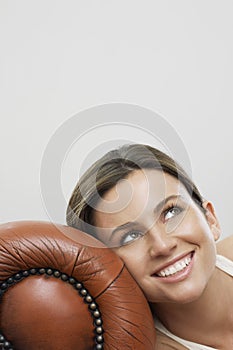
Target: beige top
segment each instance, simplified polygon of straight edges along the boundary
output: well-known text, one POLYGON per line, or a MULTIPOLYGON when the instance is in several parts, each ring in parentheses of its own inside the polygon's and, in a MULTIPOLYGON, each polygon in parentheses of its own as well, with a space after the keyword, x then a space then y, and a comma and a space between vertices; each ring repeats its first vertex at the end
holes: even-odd
MULTIPOLYGON (((155 326, 157 330, 157 341, 160 345, 160 349, 162 349, 161 345, 164 345, 164 350, 166 349, 181 350, 187 349, 192 350, 217 350, 217 349, 204 345, 196 343, 189 341, 186 340, 176 336, 166 329, 162 324, 156 317, 155 319, 155 326)), ((233 261, 230 260, 221 255, 217 255, 216 263, 216 267, 233 277, 233 261)))

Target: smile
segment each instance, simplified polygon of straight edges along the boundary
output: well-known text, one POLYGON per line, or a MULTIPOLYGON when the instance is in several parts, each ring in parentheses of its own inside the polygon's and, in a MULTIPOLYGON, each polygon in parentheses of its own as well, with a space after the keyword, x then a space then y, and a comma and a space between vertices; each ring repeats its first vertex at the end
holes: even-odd
POLYGON ((191 253, 178 260, 174 263, 170 265, 166 266, 166 268, 162 269, 154 274, 154 276, 161 277, 165 278, 170 276, 174 276, 180 272, 186 269, 191 263, 193 255, 193 253, 191 253))

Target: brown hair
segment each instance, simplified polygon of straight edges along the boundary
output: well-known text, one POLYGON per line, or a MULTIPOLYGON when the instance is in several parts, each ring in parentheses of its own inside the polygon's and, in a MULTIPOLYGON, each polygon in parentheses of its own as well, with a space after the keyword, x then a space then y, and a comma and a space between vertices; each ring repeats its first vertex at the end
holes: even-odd
POLYGON ((128 144, 107 153, 90 167, 81 177, 74 189, 68 204, 66 220, 68 225, 77 228, 90 234, 94 234, 93 221, 93 211, 99 199, 106 192, 117 184, 118 181, 127 177, 133 171, 141 169, 158 169, 175 177, 184 185, 191 197, 200 207, 203 211, 202 204, 203 200, 200 192, 182 167, 169 156, 161 151, 148 145, 140 144, 128 144))

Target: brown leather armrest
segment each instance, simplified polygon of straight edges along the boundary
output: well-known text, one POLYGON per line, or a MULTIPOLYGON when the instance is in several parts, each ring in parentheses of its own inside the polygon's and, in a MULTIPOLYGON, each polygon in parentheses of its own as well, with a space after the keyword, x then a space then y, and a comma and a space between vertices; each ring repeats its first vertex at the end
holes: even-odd
POLYGON ((66 226, 40 222, 17 222, 0 225, 0 281, 1 285, 0 328, 6 339, 10 341, 14 350, 40 349, 58 350, 102 349, 136 349, 154 350, 155 342, 155 331, 152 316, 147 302, 142 292, 127 270, 122 261, 110 250, 97 240, 82 232, 66 226))

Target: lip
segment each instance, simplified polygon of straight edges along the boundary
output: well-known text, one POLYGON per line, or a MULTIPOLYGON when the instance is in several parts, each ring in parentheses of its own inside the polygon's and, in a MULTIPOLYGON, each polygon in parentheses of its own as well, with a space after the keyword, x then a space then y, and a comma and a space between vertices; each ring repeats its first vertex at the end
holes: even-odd
POLYGON ((171 260, 167 263, 163 265, 154 272, 151 276, 162 282, 171 283, 177 282, 182 280, 188 277, 191 272, 192 268, 193 268, 195 251, 190 251, 192 252, 182 254, 182 255, 171 260), (164 277, 159 276, 156 274, 160 271, 165 269, 169 266, 174 264, 178 261, 187 257, 191 257, 191 261, 189 265, 184 268, 184 269, 175 273, 175 274, 164 277))

